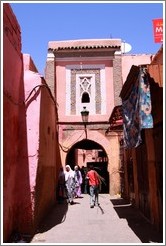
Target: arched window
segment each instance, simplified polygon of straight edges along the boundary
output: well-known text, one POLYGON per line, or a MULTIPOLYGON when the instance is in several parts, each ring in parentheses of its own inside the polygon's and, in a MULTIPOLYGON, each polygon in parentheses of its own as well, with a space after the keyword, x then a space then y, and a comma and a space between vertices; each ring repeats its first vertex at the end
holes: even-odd
POLYGON ((89 103, 90 102, 90 98, 88 93, 86 92, 85 91, 82 95, 82 99, 81 102, 84 103, 89 103))

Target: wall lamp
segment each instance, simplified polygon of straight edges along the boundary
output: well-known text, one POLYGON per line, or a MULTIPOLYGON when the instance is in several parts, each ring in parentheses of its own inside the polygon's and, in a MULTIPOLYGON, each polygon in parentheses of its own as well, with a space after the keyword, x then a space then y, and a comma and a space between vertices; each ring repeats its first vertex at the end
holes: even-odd
POLYGON ((89 112, 84 105, 82 112, 81 110, 81 112, 82 120, 84 124, 85 130, 86 138, 87 140, 87 131, 86 124, 88 121, 89 112))

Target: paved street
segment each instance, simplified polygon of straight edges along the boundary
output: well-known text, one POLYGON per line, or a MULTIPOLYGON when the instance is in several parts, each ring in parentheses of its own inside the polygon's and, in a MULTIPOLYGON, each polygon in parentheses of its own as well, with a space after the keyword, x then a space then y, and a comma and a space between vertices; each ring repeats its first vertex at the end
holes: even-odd
POLYGON ((141 215, 137 209, 133 208, 130 204, 125 202, 121 197, 111 197, 107 194, 100 194, 99 197, 100 206, 98 207, 90 208, 89 203, 89 194, 83 194, 83 198, 77 198, 74 205, 60 204, 55 205, 55 206, 41 226, 37 234, 33 238, 31 242, 32 244, 45 243, 52 243, 63 244, 74 243, 76 244, 81 243, 85 244, 92 243, 106 243, 110 244, 119 243, 157 243, 162 242, 161 236, 157 234, 155 230, 153 230, 145 218, 141 215))

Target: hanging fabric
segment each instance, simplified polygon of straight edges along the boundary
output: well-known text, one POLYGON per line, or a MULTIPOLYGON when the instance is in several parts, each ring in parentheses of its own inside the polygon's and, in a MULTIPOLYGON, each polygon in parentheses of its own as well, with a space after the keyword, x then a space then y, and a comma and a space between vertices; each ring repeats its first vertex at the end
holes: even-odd
POLYGON ((141 142, 141 131, 139 121, 139 79, 137 79, 135 83, 133 85, 130 95, 127 100, 123 101, 122 99, 123 117, 123 122, 124 140, 124 147, 126 148, 130 148, 137 147, 141 142))
POLYGON ((140 91, 140 122, 141 128, 153 128, 153 120, 151 112, 152 110, 151 100, 150 87, 149 79, 148 73, 147 73, 145 68, 140 68, 141 72, 140 70, 139 80, 140 86, 139 85, 140 91))
POLYGON ((150 85, 148 79, 148 75, 144 69, 140 68, 139 74, 135 82, 132 86, 130 95, 129 96, 126 100, 122 100, 123 116, 123 120, 124 142, 124 147, 127 148, 134 148, 138 146, 142 142, 141 135, 141 129, 144 128, 152 128, 153 126, 153 119, 151 113, 151 108, 150 85))

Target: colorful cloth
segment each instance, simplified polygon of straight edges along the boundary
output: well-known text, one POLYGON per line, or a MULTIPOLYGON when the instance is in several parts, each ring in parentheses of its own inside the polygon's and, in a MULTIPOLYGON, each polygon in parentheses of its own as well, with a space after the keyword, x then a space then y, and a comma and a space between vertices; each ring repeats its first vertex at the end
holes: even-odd
POLYGON ((140 99, 139 98, 140 110, 139 116, 140 118, 140 122, 141 128, 153 128, 153 119, 151 114, 152 108, 151 102, 150 85, 147 73, 142 69, 141 69, 139 81, 140 99))
POLYGON ((141 129, 144 128, 153 128, 153 119, 151 113, 151 108, 152 110, 151 104, 150 89, 150 85, 148 79, 148 75, 143 68, 140 68, 139 76, 138 77, 136 81, 133 85, 130 95, 126 100, 122 100, 123 115, 123 119, 124 141, 124 147, 127 148, 134 148, 138 146, 142 142, 141 135, 141 129))

